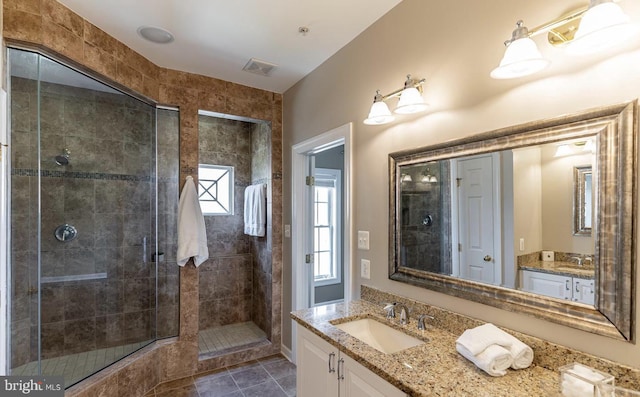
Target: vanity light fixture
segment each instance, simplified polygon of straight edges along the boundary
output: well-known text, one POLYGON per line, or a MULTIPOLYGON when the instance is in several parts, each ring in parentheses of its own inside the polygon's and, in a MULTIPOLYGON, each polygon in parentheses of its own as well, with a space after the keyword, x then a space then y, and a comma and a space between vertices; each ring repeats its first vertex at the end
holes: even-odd
POLYGON ((402 174, 401 178, 401 182, 412 182, 412 176, 409 174, 402 174))
POLYGON ((368 125, 380 125, 392 122, 395 118, 390 111, 388 105, 384 102, 391 98, 400 97, 396 108, 394 112, 397 114, 411 114, 421 112, 427 109, 427 105, 422 96, 422 89, 425 79, 417 80, 413 79, 411 75, 407 75, 403 88, 386 95, 381 95, 379 90, 377 90, 368 117, 363 122, 368 125))
POLYGON ((624 42, 637 33, 638 29, 630 23, 629 18, 613 0, 590 0, 589 6, 580 9, 530 30, 523 26, 523 22, 519 20, 510 40, 504 41, 507 48, 500 65, 491 72, 491 77, 497 79, 505 79, 521 77, 533 74, 545 68, 550 62, 542 57, 531 37, 544 33, 548 33, 547 37, 550 44, 561 47, 565 47, 567 52, 571 54, 588 54, 607 49, 624 42))

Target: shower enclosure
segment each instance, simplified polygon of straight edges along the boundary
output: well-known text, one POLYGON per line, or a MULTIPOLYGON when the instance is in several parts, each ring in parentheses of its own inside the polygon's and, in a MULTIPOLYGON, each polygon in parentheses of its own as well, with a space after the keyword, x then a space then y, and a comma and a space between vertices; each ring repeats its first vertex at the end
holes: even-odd
POLYGON ((178 111, 157 108, 37 53, 11 48, 8 53, 10 122, 10 219, 8 367, 12 375, 63 375, 66 388, 159 338, 178 335, 179 268, 175 265, 178 186, 178 111))
POLYGON ((272 144, 271 125, 264 121, 200 111, 198 120, 199 142, 199 194, 201 200, 206 200, 211 209, 205 212, 205 219, 210 257, 199 269, 199 351, 201 360, 220 356, 253 347, 270 345, 272 326, 272 248, 271 207, 272 175, 271 162, 272 144), (244 234, 244 189, 250 185, 262 184, 267 186, 267 217, 266 237, 257 237, 244 234), (228 185, 233 193, 228 203, 226 194, 222 194, 224 183, 228 185))

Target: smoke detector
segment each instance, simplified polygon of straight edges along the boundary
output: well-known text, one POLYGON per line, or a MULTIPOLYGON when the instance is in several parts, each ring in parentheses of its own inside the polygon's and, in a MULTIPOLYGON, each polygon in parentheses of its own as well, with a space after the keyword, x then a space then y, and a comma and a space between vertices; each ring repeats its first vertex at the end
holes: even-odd
POLYGON ((245 71, 256 74, 264 76, 269 76, 278 65, 260 60, 253 58, 251 58, 247 64, 243 67, 243 71, 245 71))

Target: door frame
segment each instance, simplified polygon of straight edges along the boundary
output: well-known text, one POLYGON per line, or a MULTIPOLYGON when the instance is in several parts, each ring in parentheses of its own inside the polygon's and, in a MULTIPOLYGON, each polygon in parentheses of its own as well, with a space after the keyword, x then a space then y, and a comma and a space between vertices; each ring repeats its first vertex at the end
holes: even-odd
MULTIPOLYGON (((353 248, 351 242, 354 232, 353 215, 353 193, 352 186, 354 178, 353 171, 352 135, 353 127, 352 123, 348 123, 292 146, 292 223, 291 227, 292 263, 292 310, 299 310, 311 307, 313 302, 309 302, 309 268, 304 262, 306 237, 305 233, 311 220, 307 210, 308 190, 305 181, 307 174, 307 156, 340 145, 344 145, 343 195, 344 201, 343 224, 345 232, 342 237, 344 248, 343 258, 344 278, 344 302, 350 301, 355 287, 353 273, 353 248)), ((292 319, 292 355, 295 362, 296 346, 296 332, 295 323, 292 319)))

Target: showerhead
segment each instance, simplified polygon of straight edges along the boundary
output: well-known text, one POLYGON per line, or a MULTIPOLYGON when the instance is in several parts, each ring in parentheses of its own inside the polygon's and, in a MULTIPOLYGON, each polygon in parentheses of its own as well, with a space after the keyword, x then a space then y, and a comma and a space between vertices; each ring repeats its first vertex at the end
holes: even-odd
POLYGON ((69 164, 70 151, 69 150, 65 148, 62 154, 55 156, 54 160, 58 166, 65 166, 69 164))

